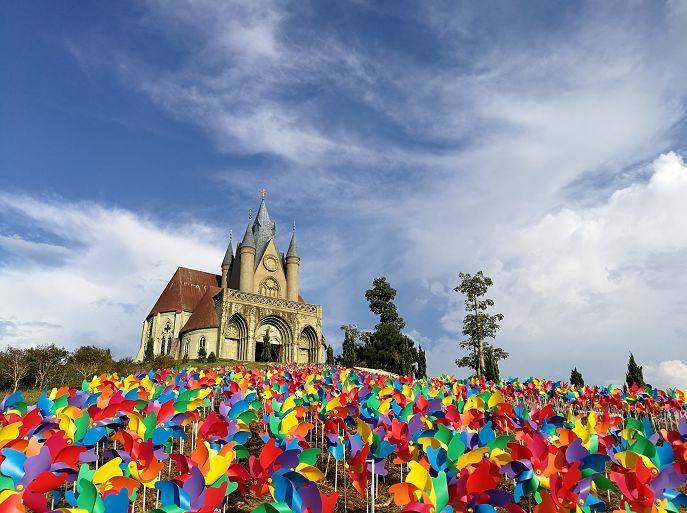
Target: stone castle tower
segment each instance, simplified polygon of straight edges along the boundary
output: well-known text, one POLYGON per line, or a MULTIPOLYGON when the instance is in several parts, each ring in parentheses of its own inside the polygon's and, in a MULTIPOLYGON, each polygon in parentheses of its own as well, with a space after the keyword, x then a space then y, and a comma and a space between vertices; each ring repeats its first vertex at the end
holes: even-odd
POLYGON ((221 275, 181 267, 177 269, 143 323, 141 344, 135 360, 142 360, 148 339, 152 341, 155 355, 164 354, 177 358, 196 359, 202 347, 208 356, 212 351, 220 359, 259 361, 263 353, 263 345, 269 340, 270 361, 308 363, 323 363, 325 358, 324 340, 322 334, 322 308, 318 305, 306 303, 299 293, 299 277, 301 261, 294 228, 286 255, 279 252, 276 239, 276 225, 270 219, 265 200, 266 192, 263 188, 255 221, 250 220, 235 253, 230 239, 221 267, 221 275))

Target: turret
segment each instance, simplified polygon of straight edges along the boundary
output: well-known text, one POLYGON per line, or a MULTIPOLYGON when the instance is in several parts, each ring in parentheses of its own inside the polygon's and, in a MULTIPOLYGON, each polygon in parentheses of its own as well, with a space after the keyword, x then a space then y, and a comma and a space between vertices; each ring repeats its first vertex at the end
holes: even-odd
POLYGON ((256 252, 255 241, 252 231, 252 226, 250 222, 249 223, 239 249, 240 257, 240 274, 239 287, 242 292, 254 292, 254 284, 255 256, 256 252))
POLYGON ((231 270, 234 260, 234 255, 232 243, 232 236, 230 232, 229 243, 221 266, 222 274, 221 285, 223 289, 228 288, 228 283, 231 270))
POLYGON ((300 257, 298 253, 296 234, 294 225, 291 241, 285 258, 286 262, 287 300, 298 301, 299 295, 299 277, 300 257))

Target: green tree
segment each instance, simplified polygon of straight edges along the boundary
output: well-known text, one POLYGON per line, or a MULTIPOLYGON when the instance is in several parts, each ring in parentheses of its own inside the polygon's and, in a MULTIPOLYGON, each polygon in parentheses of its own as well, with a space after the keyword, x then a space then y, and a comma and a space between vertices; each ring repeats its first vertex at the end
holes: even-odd
POLYGON ((217 358, 214 352, 215 351, 211 351, 207 358, 207 362, 209 363, 213 363, 217 362, 217 358))
POLYGON ((373 280, 373 284, 372 288, 366 291, 365 296, 369 304, 370 311, 375 314, 380 316, 380 321, 377 326, 384 324, 394 326, 400 331, 405 327, 405 323, 398 313, 397 309, 393 301, 396 295, 396 290, 390 285, 385 277, 380 277, 373 280))
POLYGON ((339 360, 340 364, 345 367, 351 368, 356 365, 356 341, 361 333, 358 330, 355 325, 345 325, 340 327, 344 332, 344 339, 342 347, 342 354, 339 360))
POLYGON ((270 328, 268 327, 265 332, 263 336, 262 345, 262 349, 260 359, 263 362, 271 362, 272 360, 271 348, 270 337, 269 332, 270 334, 270 328))
POLYGON ((114 362, 113 371, 118 373, 120 377, 124 377, 135 372, 141 365, 133 361, 133 359, 129 357, 125 357, 114 362))
POLYGON ((201 346, 198 351, 196 360, 199 362, 204 362, 207 356, 206 348, 203 346, 201 346))
POLYGON ((394 303, 396 292, 384 277, 373 279, 373 285, 371 289, 367 290, 365 296, 372 312, 380 316, 379 323, 375 326, 375 330, 364 334, 362 338, 364 342, 359 355, 368 367, 384 370, 402 375, 414 373, 417 360, 417 351, 411 338, 401 332, 406 325, 400 316, 394 303))
POLYGON ((148 335, 144 352, 144 356, 143 361, 146 362, 150 362, 153 360, 154 356, 154 347, 153 340, 151 335, 148 335))
POLYGON ((495 349, 491 345, 487 345, 484 349, 485 369, 484 375, 486 379, 492 381, 496 383, 500 381, 500 372, 498 362, 498 358, 495 349))
POLYGON ((28 349, 27 354, 30 372, 33 379, 33 384, 34 388, 39 389, 48 383, 51 383, 59 373, 62 367, 66 362, 69 352, 65 349, 54 344, 47 344, 34 347, 28 349))
POLYGON ((627 386, 631 387, 634 383, 635 384, 640 387, 644 386, 645 382, 643 376, 643 366, 639 366, 636 362, 634 357, 631 352, 627 366, 626 379, 627 386))
POLYGON ((326 364, 328 365, 332 365, 335 363, 334 358, 334 353, 332 345, 327 345, 326 354, 326 364))
POLYGON ((584 380, 582 374, 578 371, 576 367, 571 370, 570 384, 576 387, 583 387, 584 385, 584 380))
POLYGON ((82 346, 75 350, 70 356, 68 360, 71 369, 80 377, 82 381, 91 378, 102 371, 112 368, 113 361, 110 349, 106 349, 91 345, 86 346, 82 346))
POLYGON ((8 347, 0 353, 0 374, 12 388, 13 392, 17 390, 24 379, 29 375, 30 367, 27 356, 27 350, 13 347, 8 347))
POLYGON ((491 278, 484 276, 484 272, 480 271, 473 276, 468 273, 459 273, 461 282, 454 290, 465 295, 465 306, 466 312, 463 322, 462 334, 467 337, 460 342, 460 348, 466 350, 468 354, 455 360, 458 367, 467 367, 473 369, 477 376, 482 376, 485 371, 485 348, 491 347, 493 351, 493 356, 496 362, 508 357, 508 353, 502 349, 492 345, 486 339, 494 339, 503 318, 502 314, 490 314, 486 310, 494 304, 493 300, 484 297, 489 287, 493 285, 491 278))
POLYGON ((426 355, 424 349, 420 346, 418 349, 418 356, 416 376, 418 378, 426 378, 427 374, 426 363, 426 355))

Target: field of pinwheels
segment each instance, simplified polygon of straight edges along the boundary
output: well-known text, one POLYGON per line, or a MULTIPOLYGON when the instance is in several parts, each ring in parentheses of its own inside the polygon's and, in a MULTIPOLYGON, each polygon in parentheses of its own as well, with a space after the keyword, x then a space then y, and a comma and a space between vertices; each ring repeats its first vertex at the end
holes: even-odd
POLYGON ((533 379, 489 383, 440 377, 425 381, 330 367, 299 367, 291 365, 260 369, 234 368, 158 370, 126 376, 104 374, 84 383, 81 389, 54 389, 29 406, 19 392, 5 397, 0 407, 0 513, 22 511, 41 513, 54 510, 91 513, 162 512, 226 512, 313 513, 378 511, 495 513, 539 513, 608 511, 675 512, 687 506, 687 405, 684 391, 603 387, 573 388, 564 383, 533 379))

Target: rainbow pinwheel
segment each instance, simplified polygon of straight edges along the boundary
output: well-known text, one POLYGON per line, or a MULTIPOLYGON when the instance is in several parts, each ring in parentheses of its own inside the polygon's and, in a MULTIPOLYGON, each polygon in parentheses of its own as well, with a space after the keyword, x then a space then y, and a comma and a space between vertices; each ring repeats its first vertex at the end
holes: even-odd
POLYGON ((263 368, 169 369, 149 370, 128 376, 103 374, 84 381, 79 388, 59 387, 43 393, 35 404, 28 404, 20 391, 6 396, 0 404, 0 513, 61 511, 77 513, 230 512, 238 501, 250 501, 256 513, 329 513, 354 496, 368 503, 384 501, 405 512, 520 513, 593 513, 615 509, 627 513, 676 513, 687 506, 687 405, 684 391, 649 387, 574 386, 536 378, 510 379, 496 383, 474 378, 463 380, 443 375, 426 381, 341 368, 288 364, 263 368))

